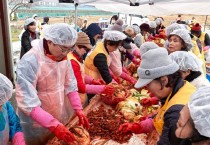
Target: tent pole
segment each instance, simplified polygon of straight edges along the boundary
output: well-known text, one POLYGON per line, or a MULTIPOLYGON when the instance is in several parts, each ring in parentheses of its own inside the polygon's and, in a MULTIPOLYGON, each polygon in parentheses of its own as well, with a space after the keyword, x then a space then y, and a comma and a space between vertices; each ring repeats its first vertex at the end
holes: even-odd
POLYGON ((78 4, 79 3, 75 3, 75 29, 77 32, 77 21, 78 17, 77 13, 78 9, 77 10, 78 4))
POLYGON ((204 32, 205 30, 205 29, 207 21, 208 15, 206 15, 206 17, 204 27, 204 32))

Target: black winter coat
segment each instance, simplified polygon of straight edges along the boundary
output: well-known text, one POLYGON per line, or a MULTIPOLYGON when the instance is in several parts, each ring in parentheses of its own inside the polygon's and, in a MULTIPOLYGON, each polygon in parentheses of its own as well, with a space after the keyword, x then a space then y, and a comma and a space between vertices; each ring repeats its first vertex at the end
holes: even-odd
MULTIPOLYGON (((176 137, 175 132, 176 124, 179 118, 179 113, 182 109, 185 106, 183 105, 174 105, 171 107, 165 112, 164 117, 164 124, 162 132, 162 136, 161 134, 159 141, 158 140, 157 145, 170 145, 176 143, 176 145, 183 145, 180 143, 185 142, 183 139, 180 139, 176 137), (170 137, 173 140, 169 140, 170 137)), ((175 95, 184 84, 184 82, 181 78, 176 84, 172 92, 171 98, 175 95)), ((161 100, 162 104, 164 104, 164 101, 166 100, 161 100)), ((189 145, 187 144, 182 144, 185 145, 189 145)))
MULTIPOLYGON (((21 60, 22 56, 32 48, 31 43, 32 40, 35 40, 30 36, 30 32, 27 30, 22 34, 21 41, 21 49, 20 58, 21 60)), ((36 31, 36 39, 39 39, 39 35, 36 31)))

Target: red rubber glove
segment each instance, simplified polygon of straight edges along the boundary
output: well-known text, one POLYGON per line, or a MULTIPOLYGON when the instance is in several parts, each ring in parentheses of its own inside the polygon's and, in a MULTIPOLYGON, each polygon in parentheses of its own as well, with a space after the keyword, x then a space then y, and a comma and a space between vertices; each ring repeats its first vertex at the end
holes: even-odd
POLYGON ((83 127, 88 129, 90 126, 89 125, 89 121, 88 120, 84 114, 82 110, 75 110, 77 117, 78 115, 79 121, 79 125, 82 125, 83 127))
POLYGON ((102 85, 106 84, 105 81, 104 81, 101 79, 95 80, 97 79, 93 79, 91 82, 91 84, 96 85, 102 85))
POLYGON ((144 133, 148 133, 155 129, 153 125, 152 119, 150 118, 147 119, 142 121, 138 123, 125 123, 121 125, 120 124, 119 131, 124 133, 131 132, 137 134, 144 133))
POLYGON ((65 141, 66 143, 75 141, 75 137, 74 136, 64 125, 60 124, 59 124, 54 130, 50 129, 55 135, 58 139, 65 141))
POLYGON ((159 99, 157 97, 153 97, 151 98, 145 98, 140 101, 140 104, 143 106, 148 107, 153 105, 157 105, 159 103, 159 99))
POLYGON ((113 86, 107 85, 104 87, 104 89, 102 93, 103 94, 111 95, 114 94, 115 90, 113 86))
POLYGON ((137 82, 137 80, 129 75, 123 72, 122 73, 120 76, 120 77, 129 82, 133 85, 137 82))
POLYGON ((132 61, 135 65, 140 65, 140 59, 133 58, 132 61))
POLYGON ((131 75, 131 73, 124 67, 122 67, 122 71, 129 75, 131 75))

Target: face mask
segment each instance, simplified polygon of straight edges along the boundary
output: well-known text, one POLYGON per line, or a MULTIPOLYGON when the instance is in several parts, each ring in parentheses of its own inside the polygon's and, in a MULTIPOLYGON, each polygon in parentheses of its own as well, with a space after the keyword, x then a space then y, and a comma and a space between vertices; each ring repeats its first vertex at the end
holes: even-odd
POLYGON ((2 111, 0 111, 0 131, 3 131, 5 129, 6 121, 5 119, 2 111))

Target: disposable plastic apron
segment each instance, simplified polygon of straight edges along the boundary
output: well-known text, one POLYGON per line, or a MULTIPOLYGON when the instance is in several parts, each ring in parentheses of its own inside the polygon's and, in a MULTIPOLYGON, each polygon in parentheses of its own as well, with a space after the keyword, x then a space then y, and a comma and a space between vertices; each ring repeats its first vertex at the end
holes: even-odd
MULTIPOLYGON (((32 50, 35 54, 37 57, 39 65, 38 74, 37 85, 36 87, 38 96, 41 102, 41 108, 50 114, 64 124, 67 124, 70 118, 73 114, 74 112, 71 106, 68 97, 64 94, 65 76, 66 78, 67 69, 69 69, 67 66, 67 59, 66 61, 56 62, 45 56, 41 56, 43 53, 43 48, 39 47, 40 48, 33 48, 32 50)), ((28 116, 20 110, 18 110, 18 114, 19 114, 21 119, 21 123, 27 144, 34 145, 44 145, 52 135, 52 133, 35 122, 32 118, 28 116)), ((42 46, 42 44, 39 45, 42 46)))
MULTIPOLYGON (((74 57, 72 53, 68 53, 67 57, 69 61, 70 60, 75 60, 78 64, 80 67, 80 72, 82 76, 83 80, 84 84, 85 83, 84 78, 85 75, 84 70, 84 64, 80 62, 74 57)), ((87 101, 87 97, 86 93, 79 93, 79 94, 81 101, 81 102, 83 106, 86 105, 87 101)))
POLYGON ((0 145, 7 145, 9 141, 9 124, 8 115, 5 103, 2 107, 2 110, 1 111, 3 112, 3 116, 0 116, 0 117, 4 117, 1 119, 4 119, 6 122, 4 130, 0 131, 0 145))

